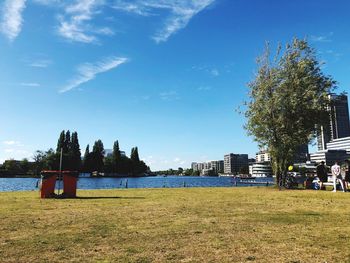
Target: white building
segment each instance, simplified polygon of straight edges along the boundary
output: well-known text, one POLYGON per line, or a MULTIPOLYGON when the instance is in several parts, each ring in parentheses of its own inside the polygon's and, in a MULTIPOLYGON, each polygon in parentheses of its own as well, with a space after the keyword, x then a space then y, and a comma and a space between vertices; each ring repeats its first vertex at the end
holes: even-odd
POLYGON ((271 177, 273 174, 272 168, 270 162, 258 162, 251 165, 251 175, 254 177, 271 177))
POLYGON ((270 154, 266 151, 261 151, 257 153, 256 156, 256 162, 270 162, 271 158, 270 154))
POLYGON ((342 162, 350 157, 350 153, 345 150, 334 150, 326 149, 328 150, 319 151, 310 155, 310 161, 313 162, 317 163, 317 164, 323 161, 329 166, 333 165, 336 161, 341 162, 342 162))
POLYGON ((345 150, 350 152, 350 137, 345 137, 343 138, 335 139, 328 143, 327 144, 327 149, 332 150, 345 150))

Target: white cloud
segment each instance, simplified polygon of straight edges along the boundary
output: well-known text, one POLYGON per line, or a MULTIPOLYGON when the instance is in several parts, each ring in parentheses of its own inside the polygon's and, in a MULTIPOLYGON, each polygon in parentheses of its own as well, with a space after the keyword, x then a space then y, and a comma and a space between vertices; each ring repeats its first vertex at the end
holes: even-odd
POLYGON ((2 162, 5 160, 14 159, 18 160, 27 157, 29 154, 28 148, 27 150, 25 146, 20 141, 12 140, 6 140, 1 142, 3 143, 1 144, 5 145, 4 147, 0 147, 0 155, 2 150, 2 162))
POLYGON ((132 13, 143 16, 147 16, 151 15, 149 8, 147 8, 144 4, 140 3, 134 3, 126 2, 119 0, 117 2, 116 0, 113 6, 114 9, 124 11, 130 13, 132 13))
POLYGON ((162 170, 171 169, 169 168, 178 169, 176 168, 181 167, 185 168, 190 166, 189 162, 179 157, 172 157, 168 156, 167 158, 163 156, 151 156, 153 155, 142 158, 142 159, 147 165, 151 167, 151 170, 155 171, 158 170, 162 170))
POLYGON ((172 161, 176 164, 182 165, 186 164, 187 161, 180 159, 182 158, 177 157, 172 161))
POLYGON ((2 17, 1 21, 0 30, 10 41, 12 41, 17 37, 20 32, 21 31, 23 22, 22 13, 25 8, 26 0, 5 0, 2 7, 2 11, 1 13, 2 17))
POLYGON ((220 75, 219 71, 217 70, 219 69, 212 69, 210 72, 212 76, 216 77, 220 75))
POLYGON ((63 1, 61 0, 33 0, 33 2, 38 4, 50 6, 51 5, 56 5, 61 3, 63 1))
POLYGON ((208 91, 212 89, 210 86, 202 86, 196 89, 199 91, 208 91))
POLYGON ((330 32, 330 33, 323 35, 315 36, 317 35, 311 35, 310 39, 312 40, 310 41, 317 42, 332 42, 332 41, 331 37, 333 36, 333 32, 330 32))
POLYGON ((175 91, 165 91, 167 92, 163 92, 159 94, 160 98, 163 100, 175 100, 179 99, 178 93, 175 91))
POLYGON ((10 148, 6 148, 8 149, 4 149, 4 151, 6 154, 10 154, 12 155, 7 158, 7 159, 16 158, 16 159, 20 158, 24 158, 24 155, 28 155, 30 153, 26 150, 10 148))
POLYGON ((192 18, 194 16, 214 2, 214 0, 195 0, 189 1, 183 0, 185 1, 179 1, 174 3, 173 1, 165 1, 168 2, 173 2, 168 6, 172 11, 172 15, 168 18, 163 28, 157 34, 152 37, 158 43, 167 41, 168 38, 179 30, 185 28, 189 22, 192 18))
POLYGON ((69 91, 95 78, 97 74, 99 74, 113 69, 117 67, 122 64, 126 63, 129 59, 121 57, 117 57, 111 56, 113 57, 110 57, 95 63, 94 64, 90 63, 85 63, 79 66, 77 70, 78 72, 77 76, 76 76, 68 83, 69 84, 65 86, 58 92, 63 93, 69 91))
POLYGON ((220 71, 217 67, 210 65, 198 65, 196 66, 192 66, 191 69, 195 71, 202 72, 204 72, 214 77, 218 77, 222 71, 222 70, 220 71))
POLYGON ((20 83, 21 86, 34 87, 39 87, 42 86, 38 83, 20 83))
POLYGON ((41 60, 37 60, 30 63, 29 66, 33 67, 42 68, 47 68, 51 63, 52 65, 52 61, 51 60, 43 59, 41 60))
POLYGON ((192 18, 194 16, 215 2, 215 0, 179 0, 175 1, 171 0, 147 0, 125 1, 119 0, 115 2, 114 8, 120 10, 127 12, 145 16, 152 15, 151 11, 155 11, 158 9, 164 9, 170 11, 170 15, 166 20, 164 24, 162 29, 157 32, 153 37, 152 35, 153 40, 158 43, 167 41, 169 37, 176 33, 178 31, 186 27, 189 22, 192 18))
POLYGON ((3 144, 6 145, 13 145, 20 146, 21 144, 19 141, 9 140, 5 141, 3 141, 3 144))
POLYGON ((60 25, 58 29, 58 33, 65 38, 71 41, 81 42, 86 43, 90 43, 98 41, 95 34, 109 35, 113 35, 114 33, 111 28, 106 27, 100 28, 96 28, 92 26, 89 22, 93 19, 96 14, 100 13, 99 8, 105 4, 105 0, 77 0, 72 4, 66 6, 65 11, 65 15, 59 17, 60 25))

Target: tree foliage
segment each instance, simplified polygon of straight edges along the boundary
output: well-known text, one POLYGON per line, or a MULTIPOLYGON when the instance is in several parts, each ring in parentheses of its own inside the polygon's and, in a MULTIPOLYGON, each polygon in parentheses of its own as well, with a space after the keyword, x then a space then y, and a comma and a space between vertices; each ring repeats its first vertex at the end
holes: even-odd
POLYGON ((271 155, 273 168, 278 182, 281 175, 287 172, 287 167, 290 164, 298 146, 309 143, 316 135, 316 127, 328 121, 327 107, 329 103, 328 94, 333 90, 335 83, 332 78, 323 74, 321 70, 321 66, 316 57, 314 49, 310 47, 306 40, 294 39, 289 45, 288 43, 282 55, 281 47, 279 47, 273 60, 271 59, 269 46, 267 45, 265 53, 257 60, 258 66, 258 71, 256 77, 249 85, 250 90, 249 95, 250 99, 247 103, 247 108, 245 114, 247 121, 245 128, 247 129, 249 135, 252 135, 262 148, 267 148, 271 155))
POLYGON ((114 142, 113 149, 113 155, 112 153, 113 161, 112 163, 113 167, 113 172, 118 173, 120 172, 121 160, 121 154, 119 146, 119 144, 118 140, 114 142))
POLYGON ((59 160, 62 149, 62 170, 72 170, 79 171, 81 167, 81 154, 79 142, 78 137, 78 133, 73 131, 72 135, 69 130, 66 132, 63 130, 60 134, 57 144, 56 153, 52 152, 47 152, 53 165, 55 170, 59 170, 59 161, 57 165, 55 160, 59 160))
POLYGON ((38 175, 43 170, 59 170, 61 149, 62 149, 62 170, 72 170, 82 172, 104 172, 110 175, 114 174, 116 175, 139 176, 144 174, 150 171, 149 167, 139 158, 138 148, 136 147, 132 148, 130 158, 126 156, 120 150, 118 141, 115 141, 113 145, 113 154, 106 156, 103 142, 100 140, 95 141, 91 153, 89 145, 87 145, 82 161, 77 131, 72 133, 69 131, 62 131, 58 138, 56 150, 50 149, 46 151, 36 151, 33 156, 34 162, 30 162, 26 159, 20 161, 12 160, 8 160, 1 166, 0 175, 10 175, 29 174, 29 173, 38 175))
POLYGON ((103 142, 100 140, 98 140, 94 143, 91 155, 91 160, 92 170, 95 171, 102 172, 104 167, 104 156, 105 152, 103 142))

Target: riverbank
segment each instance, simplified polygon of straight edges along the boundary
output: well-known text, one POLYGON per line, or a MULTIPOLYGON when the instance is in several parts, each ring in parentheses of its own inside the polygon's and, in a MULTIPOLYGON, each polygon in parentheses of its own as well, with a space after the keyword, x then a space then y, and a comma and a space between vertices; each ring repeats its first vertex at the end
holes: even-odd
POLYGON ((67 261, 82 262, 221 262, 244 262, 249 261, 268 262, 346 262, 350 260, 349 216, 350 198, 349 194, 320 191, 279 191, 273 188, 257 188, 203 188, 157 189, 93 190, 80 190, 78 199, 57 200, 39 199, 38 192, 16 192, 0 193, 0 258, 6 262, 40 262, 44 261, 57 262, 67 261))
POLYGON ((40 175, 26 174, 0 174, 0 178, 36 178, 36 179, 40 178, 40 175))

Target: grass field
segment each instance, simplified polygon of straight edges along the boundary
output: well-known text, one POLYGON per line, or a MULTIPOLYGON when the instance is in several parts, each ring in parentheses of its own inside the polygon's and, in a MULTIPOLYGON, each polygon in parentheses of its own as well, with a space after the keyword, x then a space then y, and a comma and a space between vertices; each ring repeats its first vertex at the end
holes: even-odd
POLYGON ((280 191, 270 188, 185 188, 181 189, 138 189, 82 191, 77 192, 80 198, 63 200, 39 199, 39 192, 22 192, 0 193, 0 261, 6 262, 190 262, 350 262, 350 193, 300 190, 280 191))

